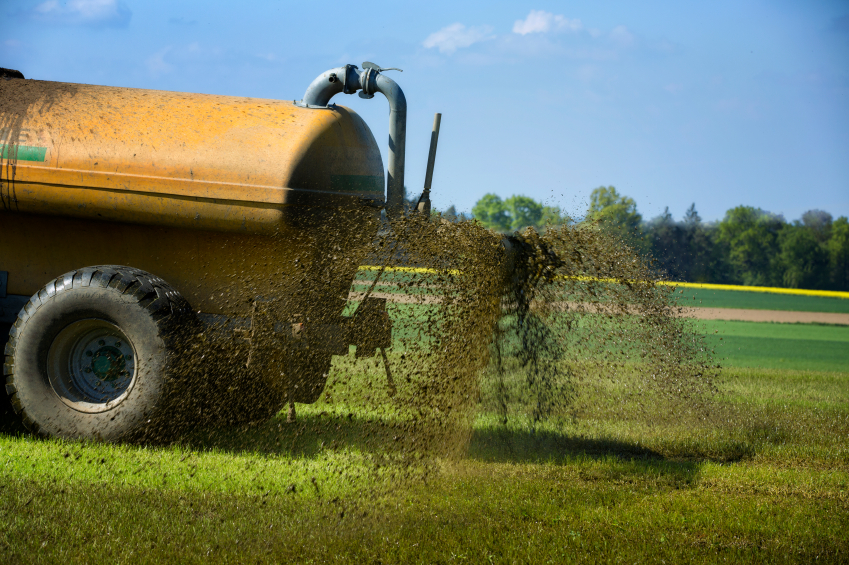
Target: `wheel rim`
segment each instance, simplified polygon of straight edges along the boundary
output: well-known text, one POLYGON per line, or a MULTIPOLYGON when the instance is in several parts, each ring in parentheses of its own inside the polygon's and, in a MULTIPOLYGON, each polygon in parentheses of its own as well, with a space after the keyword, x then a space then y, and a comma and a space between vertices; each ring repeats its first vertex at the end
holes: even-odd
POLYGON ((131 389, 136 377, 136 356, 132 343, 118 327, 108 321, 100 319, 86 319, 74 322, 65 328, 56 336, 49 350, 47 371, 51 386, 63 402, 80 411, 87 412, 100 412, 108 410, 119 404, 131 389))

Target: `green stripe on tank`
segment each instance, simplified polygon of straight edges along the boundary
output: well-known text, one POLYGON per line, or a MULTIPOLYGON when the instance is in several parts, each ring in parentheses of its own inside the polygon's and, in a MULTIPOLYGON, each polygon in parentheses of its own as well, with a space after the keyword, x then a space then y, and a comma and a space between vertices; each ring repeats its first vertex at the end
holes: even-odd
POLYGON ((15 159, 19 161, 28 161, 45 162, 47 147, 40 147, 20 145, 14 146, 4 145, 0 145, 0 158, 5 159, 15 159))
POLYGON ((331 190, 341 192, 378 192, 382 193, 384 189, 382 177, 378 176, 354 175, 331 175, 331 190))

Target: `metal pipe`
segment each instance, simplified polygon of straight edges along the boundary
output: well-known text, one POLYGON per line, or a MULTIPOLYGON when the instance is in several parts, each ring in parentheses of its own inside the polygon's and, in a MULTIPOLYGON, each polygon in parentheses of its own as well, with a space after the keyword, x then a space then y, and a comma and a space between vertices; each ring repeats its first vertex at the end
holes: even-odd
POLYGON ((360 96, 364 98, 371 98, 375 92, 380 92, 386 97, 390 107, 389 134, 389 148, 387 170, 386 209, 388 214, 401 213, 404 196, 405 146, 406 130, 406 99, 402 90, 393 80, 387 77, 374 68, 367 68, 361 71, 354 64, 325 71, 312 81, 299 105, 307 107, 326 107, 334 96, 339 93, 352 94, 358 90, 363 90, 360 96))
POLYGON ((405 94, 394 81, 382 74, 378 74, 376 81, 377 90, 386 96, 390 106, 389 131, 389 150, 387 170, 387 190, 386 209, 388 215, 401 213, 403 209, 404 192, 406 121, 407 108, 405 94))
POLYGON ((341 67, 326 71, 313 80, 306 91, 304 96, 299 105, 302 106, 311 106, 326 107, 332 97, 341 92, 343 87, 341 81, 337 80, 339 76, 343 76, 346 71, 345 67, 341 67))

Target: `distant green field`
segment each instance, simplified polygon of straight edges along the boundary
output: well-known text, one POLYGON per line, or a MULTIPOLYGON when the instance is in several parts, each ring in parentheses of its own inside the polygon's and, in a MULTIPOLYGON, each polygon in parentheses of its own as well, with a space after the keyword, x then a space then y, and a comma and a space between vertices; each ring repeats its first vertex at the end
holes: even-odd
POLYGON ((842 326, 815 324, 783 324, 716 320, 696 322, 697 326, 704 329, 708 342, 723 365, 731 367, 754 367, 782 369, 826 371, 849 371, 849 326, 842 326))
POLYGON ((849 299, 808 296, 802 296, 757 292, 686 288, 680 288, 675 292, 679 305, 691 307, 732 308, 818 312, 849 313, 849 299))
MULTIPOLYGON (((849 326, 817 324, 786 324, 714 320, 710 321, 703 320, 694 322, 699 333, 706 334, 708 343, 723 366, 822 371, 849 371, 849 326)), ((806 311, 838 311, 836 304, 840 305, 842 299, 777 295, 728 291, 706 291, 711 294, 730 296, 738 300, 738 306, 732 306, 733 302, 717 300, 706 306, 717 307, 753 307, 752 303, 743 305, 738 295, 753 295, 742 297, 760 299, 765 309, 784 309, 782 302, 809 303, 796 309, 806 311), (822 302, 817 310, 815 305, 818 300, 822 302)), ((433 306, 395 303, 389 305, 390 314, 396 321, 394 332, 396 340, 428 341, 427 335, 415 324, 411 324, 409 320, 418 319, 425 320, 437 307, 433 306)), ((381 292, 386 292, 394 289, 381 288, 381 292)), ((402 342, 398 342, 395 347, 403 348, 402 342)))

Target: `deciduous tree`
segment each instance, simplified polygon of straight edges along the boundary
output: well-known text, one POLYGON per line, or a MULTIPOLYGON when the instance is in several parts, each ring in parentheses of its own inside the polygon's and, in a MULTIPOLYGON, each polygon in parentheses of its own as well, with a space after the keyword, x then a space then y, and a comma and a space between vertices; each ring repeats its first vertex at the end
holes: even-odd
POLYGON ((487 194, 476 203, 472 210, 474 217, 487 227, 500 232, 518 231, 530 226, 542 231, 547 224, 557 225, 568 222, 568 218, 563 215, 559 208, 546 206, 529 197, 522 195, 514 195, 502 201, 496 194, 487 194))
POLYGON ((762 210, 747 206, 738 206, 727 211, 723 220, 719 223, 716 241, 723 246, 733 271, 734 278, 746 285, 762 285, 781 284, 781 279, 775 267, 778 253, 778 234, 786 224, 783 217, 762 210))
POLYGON ((472 209, 472 215, 486 227, 496 231, 503 232, 509 231, 512 222, 504 202, 499 196, 490 193, 485 195, 476 203, 472 209))
POLYGON ((801 224, 784 226, 779 235, 778 240, 780 250, 778 258, 778 266, 782 273, 781 280, 782 286, 793 288, 819 289, 828 285, 828 255, 825 246, 819 242, 815 231, 801 224))
POLYGON ((604 226, 625 232, 638 232, 643 217, 638 213, 635 201, 631 198, 619 194, 615 187, 611 186, 606 187, 602 186, 593 190, 590 196, 590 203, 587 213, 588 218, 599 222, 604 226))
POLYGON ((846 216, 841 216, 831 225, 831 235, 827 243, 827 247, 829 255, 830 276, 832 288, 839 290, 849 291, 849 220, 846 216))

